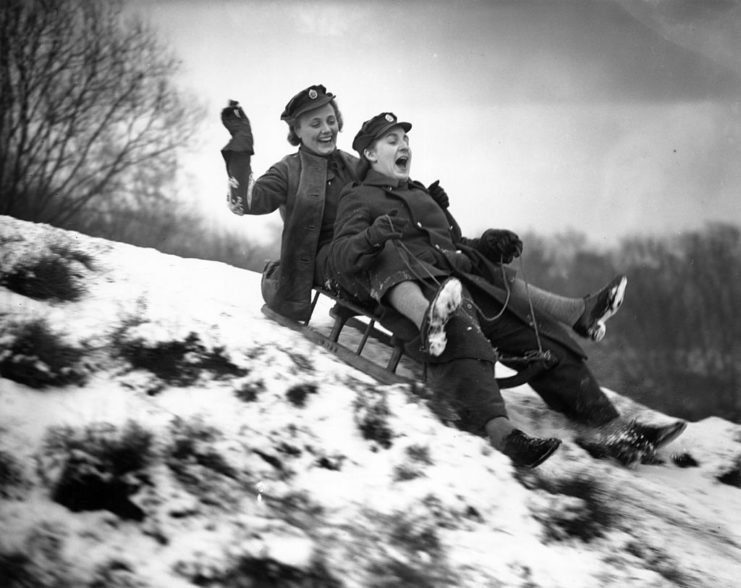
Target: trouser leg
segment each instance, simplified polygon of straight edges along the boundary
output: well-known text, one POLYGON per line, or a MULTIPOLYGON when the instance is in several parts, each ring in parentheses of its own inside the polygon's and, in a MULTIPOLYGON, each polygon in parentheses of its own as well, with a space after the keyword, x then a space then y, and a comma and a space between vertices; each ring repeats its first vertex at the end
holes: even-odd
POLYGON ((489 342, 480 328, 470 301, 464 300, 463 304, 450 319, 446 326, 447 345, 444 352, 438 358, 430 358, 427 367, 428 380, 435 392, 455 410, 460 419, 458 426, 462 429, 476 433, 482 433, 487 422, 496 417, 508 417, 505 405, 495 378, 495 355, 489 342))
MULTIPOLYGON (((557 365, 530 380, 529 384, 543 399, 549 406, 578 422, 590 425, 601 425, 619 416, 618 411, 607 397, 583 358, 554 339, 546 336, 541 336, 541 344, 544 351, 548 351, 558 359, 557 365)), ((505 311, 497 320, 489 322, 481 320, 482 331, 501 354, 519 356, 529 351, 538 350, 538 343, 533 329, 511 312, 505 311)), ((486 316, 495 316, 502 306, 490 297, 479 295, 474 295, 475 302, 486 316)))
POLYGON ((475 433, 482 433, 487 422, 496 417, 507 417, 506 407, 496 382, 494 373, 495 367, 493 362, 478 359, 464 358, 456 358, 442 363, 430 364, 428 368, 428 379, 436 393, 454 409, 460 420, 457 425, 462 429, 475 433))

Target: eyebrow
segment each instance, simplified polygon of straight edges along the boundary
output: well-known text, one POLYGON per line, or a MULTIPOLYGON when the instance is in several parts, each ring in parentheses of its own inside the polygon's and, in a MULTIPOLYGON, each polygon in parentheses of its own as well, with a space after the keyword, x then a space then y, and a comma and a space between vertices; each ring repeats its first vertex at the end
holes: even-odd
MULTIPOLYGON (((316 116, 308 120, 309 124, 311 124, 315 122, 320 122, 324 119, 322 118, 324 117, 316 116)), ((331 114, 326 117, 327 120, 332 119, 336 119, 336 115, 332 114, 331 114)))

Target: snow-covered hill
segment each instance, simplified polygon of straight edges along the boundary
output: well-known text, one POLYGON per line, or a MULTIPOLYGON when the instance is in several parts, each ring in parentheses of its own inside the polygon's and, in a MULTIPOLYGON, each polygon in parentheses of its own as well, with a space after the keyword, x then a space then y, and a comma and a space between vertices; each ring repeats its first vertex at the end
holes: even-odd
MULTIPOLYGON (((0 582, 0 586, 239 587, 585 587, 737 587, 741 573, 741 427, 714 417, 691 425, 678 441, 659 452, 665 463, 628 468, 591 458, 573 442, 574 432, 567 420, 549 410, 527 386, 504 392, 514 420, 535 432, 559 434, 565 441, 558 453, 536 471, 518 472, 482 439, 443 425, 407 385, 382 386, 294 332, 273 323, 260 313, 259 275, 222 264, 181 258, 0 216, 0 582)), ((623 397, 610 393, 623 412, 661 418, 623 397)))

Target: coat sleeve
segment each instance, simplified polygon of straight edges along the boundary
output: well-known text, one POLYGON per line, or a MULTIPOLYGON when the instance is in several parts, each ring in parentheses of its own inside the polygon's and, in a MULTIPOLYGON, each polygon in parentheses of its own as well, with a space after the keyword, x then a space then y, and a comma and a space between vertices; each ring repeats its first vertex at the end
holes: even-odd
POLYGON ((285 206, 289 197, 289 186, 287 169, 280 164, 276 164, 251 184, 248 190, 244 214, 257 215, 267 214, 273 212, 282 206, 285 206))
POLYGON ((462 235, 456 243, 461 244, 476 250, 480 250, 479 246, 480 244, 480 238, 469 238, 462 235))
POLYGON ((340 195, 334 230, 334 238, 331 245, 330 254, 335 270, 341 273, 352 274, 368 267, 382 250, 382 246, 372 245, 369 239, 369 228, 375 219, 368 205, 363 202, 362 189, 355 187, 349 187, 340 195))
POLYGON ((231 211, 238 215, 260 215, 270 213, 287 204, 289 188, 287 169, 279 164, 274 165, 264 174, 255 180, 252 173, 250 160, 251 156, 245 153, 229 152, 225 157, 229 179, 227 202, 231 211))

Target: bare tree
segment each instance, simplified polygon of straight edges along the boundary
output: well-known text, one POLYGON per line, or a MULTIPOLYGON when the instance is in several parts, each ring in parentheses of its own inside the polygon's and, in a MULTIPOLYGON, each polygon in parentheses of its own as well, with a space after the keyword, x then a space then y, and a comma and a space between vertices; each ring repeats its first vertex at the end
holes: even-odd
MULTIPOLYGON (((180 65, 177 59, 159 44, 153 32, 138 19, 124 19, 120 0, 3 0, 0 4, 0 196, 0 214, 63 226, 93 204, 100 208, 103 200, 129 201, 132 195, 133 177, 141 177, 142 167, 174 173, 181 148, 193 137, 203 116, 201 108, 184 99, 172 80, 180 65)), ((166 198, 164 190, 150 193, 152 197, 166 198)))

